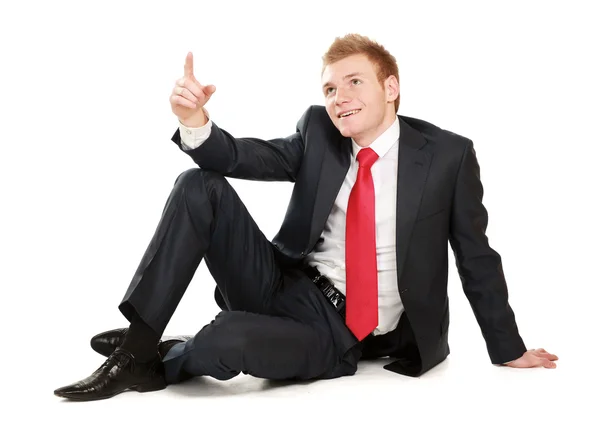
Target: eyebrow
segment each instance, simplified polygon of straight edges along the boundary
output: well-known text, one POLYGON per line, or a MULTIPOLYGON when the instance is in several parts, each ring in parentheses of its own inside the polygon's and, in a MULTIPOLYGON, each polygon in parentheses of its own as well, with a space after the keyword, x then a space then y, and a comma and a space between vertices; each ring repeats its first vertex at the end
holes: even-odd
MULTIPOLYGON (((365 75, 361 72, 355 72, 344 76, 343 79, 344 80, 345 80, 351 77, 358 76, 363 76, 365 75)), ((322 86, 323 89, 332 85, 329 81, 322 86)))

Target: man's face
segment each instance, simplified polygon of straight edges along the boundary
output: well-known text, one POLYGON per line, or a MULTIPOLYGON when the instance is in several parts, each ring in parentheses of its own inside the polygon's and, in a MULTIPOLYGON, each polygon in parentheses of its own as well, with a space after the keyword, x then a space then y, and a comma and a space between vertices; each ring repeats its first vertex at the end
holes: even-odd
POLYGON ((396 117, 394 103, 398 95, 398 83, 396 78, 392 76, 385 80, 383 87, 377 78, 376 66, 363 54, 350 56, 326 66, 322 76, 322 82, 327 112, 334 124, 343 136, 352 138, 362 147, 367 146, 389 127, 396 117))

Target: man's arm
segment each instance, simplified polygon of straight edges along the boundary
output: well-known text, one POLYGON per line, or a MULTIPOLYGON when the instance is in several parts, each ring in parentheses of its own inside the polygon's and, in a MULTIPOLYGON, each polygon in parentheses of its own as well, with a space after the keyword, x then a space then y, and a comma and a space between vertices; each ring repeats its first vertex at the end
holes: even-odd
POLYGON ((294 182, 302 160, 305 148, 303 139, 310 116, 311 108, 309 108, 297 123, 295 133, 287 137, 268 140, 263 140, 255 138, 236 138, 226 131, 220 128, 210 119, 206 125, 208 130, 203 130, 204 136, 201 136, 200 147, 190 146, 183 142, 179 128, 171 139, 203 169, 208 169, 216 171, 227 177, 265 181, 289 181, 294 182))
POLYGON ((464 291, 472 308, 485 340, 492 364, 500 364, 520 358, 527 350, 517 328, 513 311, 508 302, 508 291, 499 254, 489 246, 486 232, 488 221, 487 211, 482 202, 483 188, 480 179, 480 171, 472 141, 468 139, 468 143, 464 150, 457 176, 453 201, 450 230, 450 243, 455 255, 457 267, 464 291))
POLYGON ((182 142, 179 128, 175 132, 171 139, 202 168, 216 171, 227 177, 267 181, 295 181, 303 156, 305 147, 303 137, 306 132, 311 109, 309 108, 297 124, 296 133, 285 138, 272 139, 267 141, 254 138, 235 138, 209 120, 204 107, 216 90, 214 85, 203 85, 195 78, 193 64, 193 55, 190 51, 186 57, 184 68, 184 76, 176 81, 169 100, 173 112, 181 124, 189 127, 199 128, 209 124, 210 133, 205 140, 203 135, 200 141, 201 147, 191 149, 182 142))

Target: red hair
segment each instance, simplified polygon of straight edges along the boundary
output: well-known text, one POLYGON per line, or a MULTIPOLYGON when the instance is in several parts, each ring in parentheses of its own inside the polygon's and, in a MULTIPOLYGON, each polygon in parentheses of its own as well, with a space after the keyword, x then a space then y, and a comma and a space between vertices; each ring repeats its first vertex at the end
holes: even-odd
MULTIPOLYGON (((399 82, 399 71, 396 58, 380 44, 364 36, 357 34, 348 34, 343 37, 337 37, 322 58, 323 62, 322 73, 327 65, 331 64, 353 55, 365 55, 376 68, 377 79, 383 87, 384 82, 390 75, 394 75, 399 82)), ((399 106, 400 98, 399 94, 395 101, 395 110, 397 113, 399 106)))

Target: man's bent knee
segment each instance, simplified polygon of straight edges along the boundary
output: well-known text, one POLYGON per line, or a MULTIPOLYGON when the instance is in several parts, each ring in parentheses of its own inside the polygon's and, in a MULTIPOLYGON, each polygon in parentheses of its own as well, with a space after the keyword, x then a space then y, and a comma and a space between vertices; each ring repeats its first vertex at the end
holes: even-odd
POLYGON ((214 204, 218 204, 220 200, 221 195, 224 188, 230 185, 222 174, 214 171, 198 168, 193 168, 185 171, 179 175, 175 182, 174 191, 178 191, 184 193, 187 199, 192 196, 196 198, 200 195, 203 201, 205 197, 214 204))
POLYGON ((174 185, 186 187, 191 184, 194 185, 199 182, 203 183, 214 182, 224 182, 225 180, 224 176, 218 172, 199 168, 191 168, 181 173, 176 179, 174 185))

